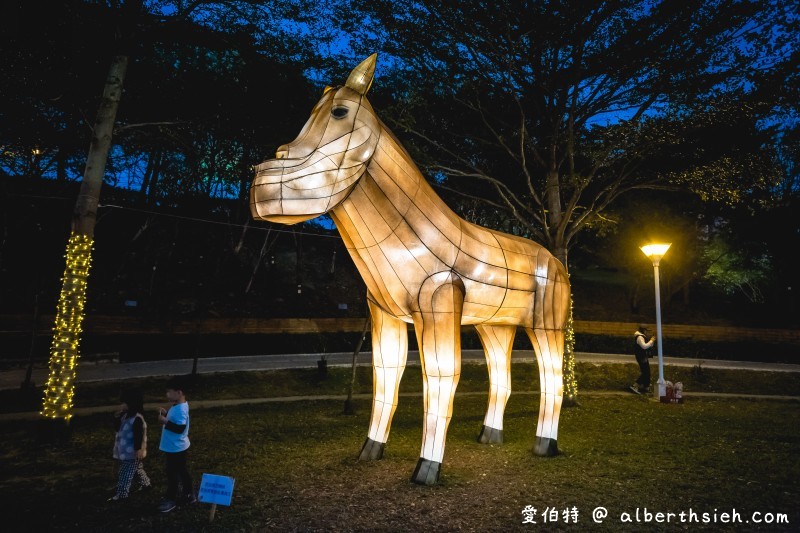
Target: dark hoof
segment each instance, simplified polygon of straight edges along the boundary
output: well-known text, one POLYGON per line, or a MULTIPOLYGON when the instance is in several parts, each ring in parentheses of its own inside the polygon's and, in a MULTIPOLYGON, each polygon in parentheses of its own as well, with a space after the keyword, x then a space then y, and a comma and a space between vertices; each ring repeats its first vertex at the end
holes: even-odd
POLYGON ((548 438, 541 437, 537 437, 533 451, 535 455, 540 456, 554 456, 558 454, 557 440, 548 438))
POLYGON ((421 458, 420 458, 412 476, 411 481, 417 484, 424 485, 435 485, 438 481, 441 467, 441 463, 421 458))
POLYGON ((495 428, 488 427, 484 425, 477 439, 478 442, 484 444, 503 444, 503 431, 495 428))
POLYGON ((359 456, 359 460, 369 461, 372 460, 382 460, 385 444, 373 440, 367 437, 363 445, 359 456))

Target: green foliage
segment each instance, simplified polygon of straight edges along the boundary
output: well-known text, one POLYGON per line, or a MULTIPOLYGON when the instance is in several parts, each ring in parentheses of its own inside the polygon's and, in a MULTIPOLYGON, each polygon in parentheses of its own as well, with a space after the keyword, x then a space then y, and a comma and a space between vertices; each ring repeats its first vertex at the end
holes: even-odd
POLYGON ((768 279, 772 266, 770 258, 764 255, 754 257, 745 255, 742 251, 733 249, 730 244, 719 239, 713 239, 703 253, 703 260, 707 267, 704 276, 711 284, 728 294, 741 291, 752 302, 764 302, 764 296, 761 288, 768 279))

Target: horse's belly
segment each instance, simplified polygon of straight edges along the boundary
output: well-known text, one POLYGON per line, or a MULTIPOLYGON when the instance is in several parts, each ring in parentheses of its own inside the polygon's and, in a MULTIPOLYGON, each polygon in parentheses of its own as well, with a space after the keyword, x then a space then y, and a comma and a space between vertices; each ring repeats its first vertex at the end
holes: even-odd
POLYGON ((512 325, 526 326, 532 322, 533 298, 534 292, 530 290, 517 290, 504 287, 465 280, 465 287, 466 291, 462 316, 462 325, 475 324, 512 325))

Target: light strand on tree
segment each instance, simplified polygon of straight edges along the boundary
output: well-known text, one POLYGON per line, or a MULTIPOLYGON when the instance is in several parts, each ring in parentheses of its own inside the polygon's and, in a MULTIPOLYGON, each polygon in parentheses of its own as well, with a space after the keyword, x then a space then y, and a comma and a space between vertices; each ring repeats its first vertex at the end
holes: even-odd
POLYGON ((575 340, 573 320, 573 301, 570 295, 570 310, 565 331, 564 369, 563 377, 564 383, 564 394, 568 401, 573 403, 577 401, 578 389, 577 378, 575 372, 575 359, 574 350, 575 340))
POLYGON ((65 274, 62 279, 62 287, 57 307, 53 338, 50 349, 49 368, 49 376, 44 388, 42 416, 55 419, 60 418, 68 421, 72 415, 74 384, 77 362, 79 355, 79 344, 86 297, 87 280, 91 263, 93 239, 85 235, 72 233, 67 245, 65 274))

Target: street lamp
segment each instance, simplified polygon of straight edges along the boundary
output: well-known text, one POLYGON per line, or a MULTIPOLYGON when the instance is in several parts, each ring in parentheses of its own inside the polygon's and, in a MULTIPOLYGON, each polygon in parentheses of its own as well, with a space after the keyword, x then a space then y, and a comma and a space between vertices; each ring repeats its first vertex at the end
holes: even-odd
POLYGON ((663 369, 662 333, 661 328, 660 297, 659 274, 659 265, 661 258, 665 255, 671 244, 655 244, 655 243, 640 247, 644 254, 651 259, 654 267, 655 291, 656 323, 657 329, 657 344, 659 375, 657 392, 659 400, 666 396, 666 383, 664 378, 663 369))

